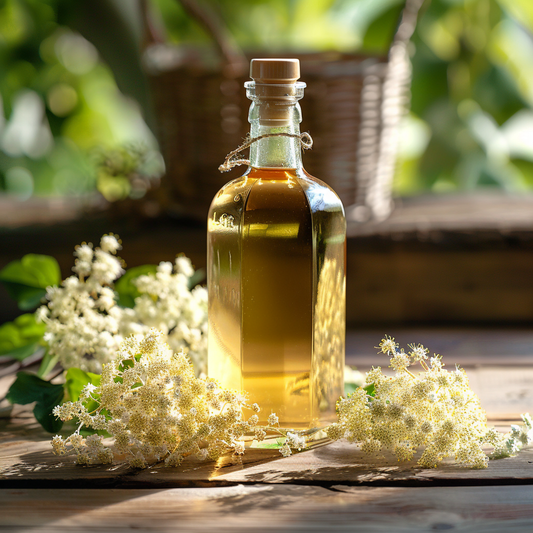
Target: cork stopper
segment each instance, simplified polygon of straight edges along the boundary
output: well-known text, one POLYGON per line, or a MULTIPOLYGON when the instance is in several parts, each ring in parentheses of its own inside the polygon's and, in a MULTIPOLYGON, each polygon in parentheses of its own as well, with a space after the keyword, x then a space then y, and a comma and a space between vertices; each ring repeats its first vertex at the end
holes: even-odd
MULTIPOLYGON (((301 96, 297 97, 297 81, 300 76, 300 64, 298 59, 292 59, 267 58, 263 59, 252 59, 250 66, 250 76, 254 81, 255 96, 261 103, 259 113, 259 118, 262 125, 274 127, 282 127, 289 124, 291 116, 291 108, 301 96)), ((305 84, 300 84, 300 91, 305 84)))
POLYGON ((258 84, 293 84, 300 78, 300 65, 298 59, 280 59, 275 58, 271 59, 252 59, 250 66, 250 77, 258 84))

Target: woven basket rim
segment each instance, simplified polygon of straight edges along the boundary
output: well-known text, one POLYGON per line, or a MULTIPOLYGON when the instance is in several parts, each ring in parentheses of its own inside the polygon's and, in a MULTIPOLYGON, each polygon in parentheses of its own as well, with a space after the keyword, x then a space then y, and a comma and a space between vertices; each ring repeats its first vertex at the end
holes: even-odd
MULTIPOLYGON (((271 53, 264 50, 245 50, 245 54, 248 59, 263 57, 298 58, 306 74, 320 73, 321 76, 339 76, 342 72, 339 67, 344 67, 346 76, 357 74, 373 64, 388 64, 388 56, 383 54, 371 54, 329 51, 290 51, 271 53)), ((171 43, 157 43, 147 46, 143 53, 143 63, 148 72, 153 75, 162 74, 172 71, 187 68, 196 73, 214 74, 218 73, 224 68, 225 64, 212 49, 197 47, 187 47, 171 43)))

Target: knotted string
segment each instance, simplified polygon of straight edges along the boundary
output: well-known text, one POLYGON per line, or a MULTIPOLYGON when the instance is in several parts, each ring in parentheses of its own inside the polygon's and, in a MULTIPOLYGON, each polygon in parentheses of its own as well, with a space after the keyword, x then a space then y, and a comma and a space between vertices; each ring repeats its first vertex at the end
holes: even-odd
POLYGON ((239 165, 250 165, 250 159, 237 158, 236 156, 248 148, 254 143, 262 139, 272 137, 280 136, 287 137, 298 138, 302 147, 304 150, 311 149, 313 145, 313 140, 308 132, 304 132, 300 134, 296 134, 280 132, 281 133, 275 133, 265 134, 254 138, 250 138, 249 135, 245 138, 244 142, 236 149, 230 152, 226 157, 224 163, 219 166, 218 168, 220 172, 226 172, 239 165))

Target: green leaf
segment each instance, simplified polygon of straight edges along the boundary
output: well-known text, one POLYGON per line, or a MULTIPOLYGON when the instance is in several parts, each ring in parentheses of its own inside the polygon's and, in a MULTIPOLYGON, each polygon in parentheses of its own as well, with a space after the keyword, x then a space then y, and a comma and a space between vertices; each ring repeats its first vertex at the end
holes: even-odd
POLYGON ((24 256, 21 260, 15 260, 10 263, 0 271, 0 280, 5 286, 10 295, 17 301, 20 308, 24 310, 29 310, 35 308, 40 302, 46 293, 46 287, 60 284, 61 276, 59 266, 56 260, 52 257, 44 255, 29 254, 24 256))
POLYGON ((351 395, 359 386, 355 383, 349 382, 345 382, 344 385, 344 393, 347 397, 350 393, 351 395))
MULTIPOLYGON (((88 384, 91 383, 96 386, 100 385, 101 376, 99 375, 84 371, 78 368, 69 368, 66 374, 66 380, 65 387, 70 401, 77 401, 83 388, 88 384)), ((91 400, 84 403, 88 411, 91 412, 100 405, 94 400, 91 400)))
POLYGON ((375 388, 374 384, 371 384, 364 387, 364 389, 367 393, 369 395, 373 397, 375 396, 375 388))
POLYGON ((251 444, 250 448, 265 449, 278 449, 282 447, 286 442, 288 438, 283 436, 276 438, 276 440, 274 443, 272 440, 262 441, 258 441, 254 440, 251 444))
MULTIPOLYGON (((355 383, 351 382, 345 382, 344 387, 344 391, 346 396, 347 396, 354 393, 359 387, 360 386, 355 383)), ((368 395, 374 397, 375 395, 375 388, 374 384, 370 384, 362 388, 366 391, 368 395)))
POLYGON ((60 404, 64 395, 63 385, 56 385, 44 380, 33 374, 29 374, 24 372, 19 372, 15 381, 11 386, 6 396, 10 403, 23 405, 36 402, 33 412, 37 420, 46 431, 53 433, 59 431, 63 424, 60 420, 56 419, 52 413, 54 407, 60 404))
POLYGON ((58 361, 59 357, 56 355, 51 355, 48 351, 44 356, 41 363, 39 370, 36 372, 39 377, 44 379, 50 371, 54 368, 58 361))
POLYGON ((126 359, 122 361, 121 362, 118 367, 119 371, 123 372, 125 370, 128 368, 133 368, 134 364, 134 362, 130 359, 126 359))
POLYGON ((40 289, 5 281, 3 283, 11 297, 16 300, 20 309, 24 311, 35 309, 41 302, 46 293, 46 289, 40 289))
POLYGON ((205 270, 203 269, 199 269, 195 271, 193 275, 189 278, 188 285, 189 290, 191 290, 197 285, 201 283, 205 280, 206 276, 205 270))
POLYGON ((44 324, 36 322, 34 314, 28 313, 18 317, 12 322, 8 322, 0 326, 0 355, 8 355, 20 361, 36 352, 42 342, 44 333, 46 328, 44 324))
MULTIPOLYGON (((70 368, 66 373, 66 383, 65 385, 70 401, 74 402, 78 400, 82 390, 87 384, 91 383, 96 386, 100 385, 101 376, 99 375, 84 371, 78 368, 70 368)), ((90 412, 93 409, 89 409, 90 412)))
POLYGON ((381 2, 381 6, 385 10, 377 16, 369 25, 366 30, 363 41, 363 49, 368 52, 372 52, 380 54, 386 54, 392 43, 397 26, 398 26, 404 2, 400 0, 389 0, 385 2, 381 2))
POLYGON ((118 296, 118 306, 133 308, 135 304, 135 299, 141 294, 132 282, 135 279, 142 275, 154 273, 158 270, 156 265, 141 265, 141 266, 130 268, 126 272, 115 284, 115 290, 118 296))

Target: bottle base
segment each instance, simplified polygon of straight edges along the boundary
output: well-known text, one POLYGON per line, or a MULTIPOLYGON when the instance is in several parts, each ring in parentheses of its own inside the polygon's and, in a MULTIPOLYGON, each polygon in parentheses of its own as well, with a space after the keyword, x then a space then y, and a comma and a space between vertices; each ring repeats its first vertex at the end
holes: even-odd
POLYGON ((285 446, 287 440, 287 434, 291 433, 297 435, 303 444, 301 448, 293 451, 304 451, 316 448, 332 442, 324 428, 314 428, 305 430, 285 428, 276 428, 273 430, 268 430, 266 438, 261 441, 257 441, 254 437, 249 437, 246 441, 246 447, 252 449, 280 449, 285 446))

